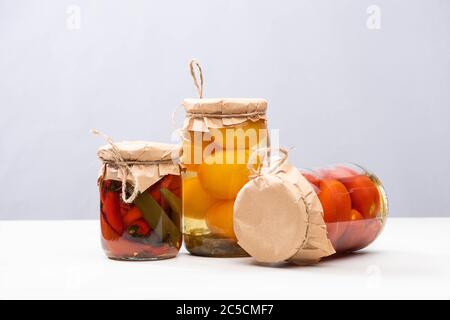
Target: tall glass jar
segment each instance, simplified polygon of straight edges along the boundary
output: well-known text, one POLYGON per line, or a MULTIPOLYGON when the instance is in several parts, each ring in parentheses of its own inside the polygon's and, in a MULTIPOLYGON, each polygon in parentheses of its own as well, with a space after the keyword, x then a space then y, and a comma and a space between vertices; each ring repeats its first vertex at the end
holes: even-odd
POLYGON ((182 158, 183 202, 184 239, 187 250, 191 253, 196 255, 218 257, 231 257, 246 256, 247 254, 237 243, 233 227, 233 207, 236 196, 240 189, 249 179, 249 173, 247 165, 251 152, 255 149, 268 146, 268 138, 266 116, 267 101, 261 99, 187 99, 182 102, 187 114, 183 130, 183 154, 182 158))
POLYGON ((176 257, 182 243, 181 222, 181 177, 178 163, 174 162, 181 151, 179 146, 149 142, 128 142, 114 143, 110 140, 110 144, 99 149, 98 154, 103 163, 98 181, 100 196, 100 210, 101 244, 108 258, 119 260, 156 260, 176 257))
POLYGON ((331 241, 336 252, 344 252, 355 251, 364 248, 374 241, 383 229, 388 213, 388 204, 386 194, 380 180, 372 173, 358 165, 347 163, 312 169, 299 169, 303 176, 310 182, 318 196, 323 208, 324 218, 328 232, 328 236, 331 241))

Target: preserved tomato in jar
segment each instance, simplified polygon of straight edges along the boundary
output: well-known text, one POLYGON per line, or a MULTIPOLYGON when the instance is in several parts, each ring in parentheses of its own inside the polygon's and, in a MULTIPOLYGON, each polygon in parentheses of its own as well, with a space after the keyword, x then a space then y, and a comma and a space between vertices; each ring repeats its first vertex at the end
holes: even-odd
POLYGON ((233 207, 236 196, 239 191, 249 180, 249 172, 247 165, 250 155, 255 149, 268 144, 267 131, 267 125, 265 117, 267 102, 262 99, 186 99, 183 103, 187 114, 184 128, 182 164, 183 170, 183 202, 184 240, 186 249, 192 254, 206 256, 234 257, 248 255, 237 243, 233 227, 233 207))
POLYGON ((303 176, 310 182, 317 194, 323 209, 324 219, 328 232, 328 236, 337 252, 355 251, 364 248, 374 241, 380 233, 384 226, 388 212, 388 207, 386 194, 381 182, 376 176, 360 166, 353 164, 340 164, 311 170, 299 169, 303 176))
POLYGON ((275 150, 269 148, 256 151, 254 155, 261 155, 262 169, 253 170, 251 160, 248 167, 252 172, 251 179, 239 190, 234 206, 233 226, 239 245, 258 261, 268 263, 291 262, 297 264, 311 264, 335 253, 351 252, 365 248, 376 239, 384 227, 388 212, 386 193, 379 179, 373 174, 359 166, 352 164, 342 164, 310 170, 298 169, 287 161, 287 150, 279 148, 282 156, 275 150))

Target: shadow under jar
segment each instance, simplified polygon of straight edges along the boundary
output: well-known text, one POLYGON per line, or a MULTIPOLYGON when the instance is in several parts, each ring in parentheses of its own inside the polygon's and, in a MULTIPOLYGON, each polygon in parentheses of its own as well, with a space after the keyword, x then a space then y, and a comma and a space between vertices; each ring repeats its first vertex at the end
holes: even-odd
POLYGON ((101 244, 108 258, 119 260, 155 260, 171 258, 176 256, 182 243, 181 224, 181 179, 179 165, 171 159, 179 156, 180 151, 179 146, 148 142, 121 142, 99 148, 98 155, 103 164, 98 181, 100 196, 101 244))
POLYGON ((376 176, 360 166, 348 163, 313 169, 300 169, 301 173, 310 183, 317 194, 323 208, 324 218, 327 228, 329 239, 337 253, 356 251, 366 247, 376 239, 384 227, 388 213, 388 204, 385 191, 380 181, 376 176))
POLYGON ((183 228, 185 247, 191 254, 203 256, 220 257, 239 257, 248 255, 237 243, 233 227, 233 208, 236 195, 244 184, 248 182, 250 173, 247 167, 247 163, 253 150, 268 146, 268 137, 266 117, 267 102, 262 99, 185 99, 183 105, 186 111, 186 118, 183 130, 183 153, 182 160, 183 174, 183 228))

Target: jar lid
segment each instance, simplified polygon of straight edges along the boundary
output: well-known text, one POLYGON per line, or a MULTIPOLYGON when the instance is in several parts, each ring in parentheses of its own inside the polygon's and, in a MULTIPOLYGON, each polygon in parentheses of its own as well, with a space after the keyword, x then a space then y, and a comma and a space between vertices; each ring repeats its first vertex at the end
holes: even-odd
POLYGON ((203 92, 204 81, 202 69, 198 61, 192 59, 189 64, 191 75, 198 93, 198 98, 192 98, 184 99, 182 104, 186 112, 186 118, 183 127, 183 131, 191 131, 208 132, 210 128, 222 128, 242 123, 249 120, 255 122, 261 120, 266 121, 267 100, 257 98, 215 98, 203 99, 203 92), (196 75, 195 68, 198 72, 196 75))
POLYGON ((264 115, 267 109, 267 101, 259 98, 212 98, 208 99, 198 98, 183 99, 183 105, 187 113, 195 115, 198 114, 205 114, 205 116, 212 115, 248 115, 252 114, 257 115, 264 115))
POLYGON ((238 193, 234 207, 234 230, 240 246, 258 261, 268 263, 276 263, 287 261, 299 264, 309 264, 317 262, 323 257, 330 255, 335 252, 328 237, 325 223, 323 219, 323 210, 318 197, 309 183, 296 168, 285 160, 277 167, 265 173, 259 173, 246 184, 238 193))
POLYGON ((100 159, 107 162, 112 161, 117 161, 117 155, 119 155, 123 161, 130 162, 168 161, 170 160, 179 158, 181 151, 181 147, 178 145, 144 141, 124 141, 122 142, 114 142, 114 144, 109 144, 99 148, 97 154, 100 159))
POLYGON ((104 180, 114 180, 122 182, 122 200, 126 203, 132 203, 139 193, 143 192, 162 178, 167 175, 180 175, 180 168, 178 162, 181 152, 181 146, 170 144, 142 141, 131 141, 115 142, 108 136, 96 130, 92 130, 92 133, 103 136, 107 140, 108 144, 99 148, 97 155, 103 161, 103 165, 99 173, 98 179, 98 183, 104 180), (127 183, 133 187, 128 197, 126 190, 127 183))

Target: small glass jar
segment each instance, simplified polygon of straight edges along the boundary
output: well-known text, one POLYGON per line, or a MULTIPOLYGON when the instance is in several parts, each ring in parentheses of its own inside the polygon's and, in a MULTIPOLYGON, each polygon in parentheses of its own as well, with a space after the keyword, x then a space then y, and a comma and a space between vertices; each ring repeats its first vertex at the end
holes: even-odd
POLYGON ((380 181, 376 176, 360 166, 353 164, 340 164, 311 170, 305 169, 300 169, 301 173, 310 183, 318 196, 322 206, 329 239, 337 253, 355 251, 366 247, 375 240, 382 230, 385 224, 388 213, 388 204, 385 191, 380 181))
POLYGON ((216 257, 239 257, 248 255, 237 243, 233 227, 233 207, 236 196, 241 188, 249 179, 249 173, 247 163, 253 150, 262 147, 266 147, 268 143, 267 124, 265 117, 267 102, 262 99, 186 99, 183 104, 187 113, 184 131, 182 165, 184 169, 182 174, 183 180, 183 210, 184 240, 186 249, 191 253, 196 255, 216 257))
POLYGON ((156 260, 176 257, 182 243, 181 222, 181 178, 178 164, 174 163, 170 155, 171 150, 180 150, 177 146, 144 142, 133 143, 129 142, 114 143, 114 148, 110 145, 100 148, 98 154, 104 164, 102 168, 98 182, 100 195, 100 209, 101 241, 103 249, 109 258, 119 260, 156 260))

